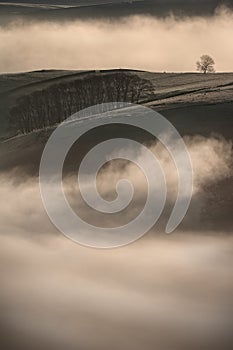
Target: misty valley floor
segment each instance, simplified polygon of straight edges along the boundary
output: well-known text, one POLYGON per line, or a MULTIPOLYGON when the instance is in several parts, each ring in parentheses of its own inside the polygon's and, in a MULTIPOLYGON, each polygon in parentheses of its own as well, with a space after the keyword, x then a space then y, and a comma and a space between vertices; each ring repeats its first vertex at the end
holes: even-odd
POLYGON ((43 238, 36 237, 32 234, 0 235, 1 274, 1 340, 3 348, 12 349, 86 349, 90 350, 103 349, 182 349, 231 349, 233 339, 232 334, 233 251, 232 238, 221 233, 205 237, 205 233, 194 234, 186 233, 176 233, 169 237, 159 233, 157 239, 151 235, 129 246, 119 249, 107 251, 90 249, 79 246, 64 238, 47 235, 43 238))

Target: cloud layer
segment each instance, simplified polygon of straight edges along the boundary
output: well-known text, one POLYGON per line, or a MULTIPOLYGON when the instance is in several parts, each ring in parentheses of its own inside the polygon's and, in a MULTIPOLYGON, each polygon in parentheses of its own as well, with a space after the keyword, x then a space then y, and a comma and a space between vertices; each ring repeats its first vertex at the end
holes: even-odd
POLYGON ((0 50, 1 54, 0 67, 0 72, 11 72, 26 71, 45 68, 70 69, 77 69, 120 68, 133 68, 156 71, 195 71, 196 60, 204 53, 208 53, 215 59, 217 71, 232 71, 233 51, 231 40, 233 33, 232 23, 233 19, 233 12, 221 9, 214 17, 198 17, 178 19, 172 16, 162 19, 142 16, 127 18, 116 22, 102 21, 77 21, 60 23, 44 22, 20 22, 0 29, 0 50))
MULTIPOLYGON (((0 331, 2 347, 12 350, 32 348, 38 350, 65 350, 84 349, 91 350, 106 349, 151 350, 156 348, 180 350, 203 348, 207 350, 228 349, 232 341, 232 296, 233 285, 232 280, 232 236, 225 234, 224 228, 208 233, 201 219, 200 210, 207 202, 211 193, 217 184, 232 176, 232 144, 223 139, 196 137, 185 138, 193 162, 194 172, 194 202, 186 216, 188 230, 167 236, 157 229, 133 244, 117 250, 98 250, 82 247, 70 241, 58 233, 47 217, 41 202, 37 178, 19 178, 14 174, 0 174, 0 206, 1 210, 0 231, 0 276, 1 280, 0 301, 0 331), (198 231, 194 223, 198 221, 198 231)), ((136 168, 131 164, 112 163, 99 174, 99 189, 103 197, 114 194, 114 183, 121 177, 128 177, 134 180, 136 195, 134 199, 134 214, 142 205, 145 187, 145 181, 136 168)), ((176 172, 161 144, 151 145, 151 150, 159 157, 165 172, 169 188, 168 201, 173 203, 176 193, 176 172)), ((73 206, 83 214, 86 219, 90 219, 77 197, 76 188, 72 178, 67 178, 66 191, 73 206)), ((93 222, 109 225, 109 220, 92 216, 93 222)), ((223 201, 215 197, 217 206, 216 214, 223 206, 223 201)), ((131 218, 127 210, 123 220, 131 218)), ((208 216, 212 209, 208 203, 208 216)), ((219 193, 224 193, 222 186, 219 193)))
MULTIPOLYGON (((192 204, 185 218, 185 230, 194 230, 202 228, 202 232, 205 226, 201 212, 211 198, 212 191, 218 197, 214 214, 209 203, 207 213, 209 220, 216 224, 222 210, 227 209, 222 205, 217 204, 222 201, 221 194, 230 193, 226 183, 226 192, 222 186, 217 192, 217 184, 232 178, 233 174, 232 165, 232 143, 223 139, 207 138, 196 136, 185 139, 192 160, 194 175, 193 197, 192 204)), ((27 233, 31 236, 42 236, 49 232, 57 232, 47 217, 40 197, 38 179, 29 177, 25 179, 22 174, 18 177, 15 173, 7 175, 3 173, 1 177, 0 201, 1 213, 0 232, 11 233, 27 233)), ((132 202, 126 210, 113 215, 101 214, 91 210, 84 203, 78 191, 76 176, 67 177, 64 182, 65 193, 71 205, 83 219, 95 225, 103 227, 111 227, 125 224, 139 214, 145 203, 147 192, 147 184, 144 176, 140 169, 132 163, 123 163, 114 161, 101 171, 97 179, 98 190, 103 197, 111 201, 116 197, 115 187, 118 180, 122 178, 131 181, 134 187, 134 196, 132 202)), ((164 214, 164 221, 168 220, 169 214, 177 195, 177 171, 168 153, 160 143, 150 147, 158 159, 164 171, 166 179, 168 192, 167 197, 167 208, 164 214)), ((144 165, 144 160, 139 153, 137 162, 144 165)), ((160 188, 160 183, 155 179, 153 186, 160 188)), ((227 221, 224 227, 228 230, 231 226, 227 221)), ((87 175, 87 186, 89 186, 87 175)))

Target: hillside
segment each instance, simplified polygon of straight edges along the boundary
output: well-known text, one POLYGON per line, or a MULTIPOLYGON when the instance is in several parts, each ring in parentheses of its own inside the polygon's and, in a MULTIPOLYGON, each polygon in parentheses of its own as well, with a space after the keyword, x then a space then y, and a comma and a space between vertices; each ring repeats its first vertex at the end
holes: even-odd
MULTIPOLYGON (((51 87, 57 86, 61 87, 80 79, 84 80, 90 76, 94 77, 111 76, 112 72, 125 73, 135 75, 150 82, 153 87, 153 93, 143 97, 140 103, 159 111, 170 120, 182 135, 200 135, 209 136, 214 134, 222 136, 228 139, 233 139, 233 73, 202 74, 194 73, 158 73, 122 70, 81 72, 77 71, 54 71, 48 70, 25 73, 4 75, 0 75, 0 98, 1 136, 0 153, 1 169, 10 169, 21 166, 33 173, 37 173, 40 159, 43 148, 53 128, 31 132, 27 135, 22 135, 10 127, 9 120, 9 111, 22 97, 29 96, 34 93, 40 93, 51 87)), ((131 137, 145 141, 150 141, 150 136, 137 130, 131 131, 124 127, 110 127, 101 131, 94 131, 83 141, 80 147, 80 158, 93 143, 104 138, 128 136, 128 130, 131 137)))
POLYGON ((123 1, 115 0, 111 1, 103 0, 98 2, 94 0, 86 1, 73 0, 65 1, 60 0, 26 1, 21 2, 13 1, 0 1, 0 20, 3 25, 14 23, 17 20, 21 20, 58 21, 82 19, 92 18, 96 19, 103 18, 118 18, 131 16, 146 15, 160 17, 166 17, 172 13, 176 16, 180 17, 205 15, 212 16, 218 7, 224 5, 231 7, 233 1, 225 0, 205 0, 201 2, 201 7, 199 1, 187 0, 174 1, 168 0, 153 0, 123 1))
MULTIPOLYGON (((156 73, 139 71, 119 70, 97 71, 67 71, 48 70, 44 71, 38 71, 16 74, 8 74, 0 75, 0 102, 1 138, 12 137, 14 132, 9 127, 9 111, 23 96, 29 96, 35 92, 44 90, 58 84, 63 88, 64 84, 71 83, 77 79, 84 79, 90 76, 105 76, 114 72, 129 73, 135 74, 142 79, 146 79, 153 84, 153 96, 146 96, 142 102, 148 106, 157 110, 169 111, 169 110, 189 108, 194 106, 199 109, 203 107, 211 109, 211 105, 218 105, 217 109, 221 109, 220 105, 225 105, 227 110, 231 110, 231 105, 233 97, 233 73, 202 74, 192 73, 156 73)), ((211 124, 208 128, 212 129, 211 124)))

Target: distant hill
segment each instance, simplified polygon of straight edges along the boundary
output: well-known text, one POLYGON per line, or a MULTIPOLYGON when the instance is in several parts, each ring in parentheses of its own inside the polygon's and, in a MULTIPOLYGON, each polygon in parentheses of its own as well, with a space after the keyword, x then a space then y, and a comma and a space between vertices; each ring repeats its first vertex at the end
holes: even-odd
MULTIPOLYGON (((105 4, 112 3, 117 3, 130 2, 126 0, 111 0, 113 1, 105 0, 24 0, 20 1, 12 0, 0 0, 0 4, 6 4, 17 5, 21 6, 21 5, 25 6, 36 5, 43 5, 54 6, 67 7, 72 6, 70 7, 88 6, 105 4)), ((137 1, 139 0, 134 0, 137 1)))
POLYGON ((0 21, 2 25, 13 22, 15 19, 20 17, 25 20, 33 20, 47 21, 45 20, 53 21, 70 20, 80 18, 116 18, 125 17, 133 15, 147 15, 161 17, 166 17, 172 13, 178 17, 189 16, 209 16, 213 15, 218 7, 224 5, 233 8, 233 0, 167 0, 123 1, 111 1, 111 2, 104 0, 99 1, 93 0, 88 1, 76 0, 70 0, 66 1, 62 0, 44 0, 28 1, 26 0, 21 2, 5 1, 0 1, 0 21))

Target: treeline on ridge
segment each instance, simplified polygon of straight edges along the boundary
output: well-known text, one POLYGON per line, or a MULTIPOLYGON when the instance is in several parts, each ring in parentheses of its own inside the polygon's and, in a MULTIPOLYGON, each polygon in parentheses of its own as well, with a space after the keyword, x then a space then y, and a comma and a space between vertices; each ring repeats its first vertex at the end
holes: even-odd
POLYGON ((21 97, 17 100, 15 105, 10 111, 10 125, 18 132, 25 134, 35 130, 53 126, 63 121, 73 114, 85 108, 98 104, 109 102, 126 102, 139 103, 141 99, 147 97, 153 93, 153 85, 149 80, 143 79, 136 74, 121 72, 107 74, 93 74, 81 79, 80 78, 64 83, 55 84, 39 91, 35 91, 27 95, 21 97))

